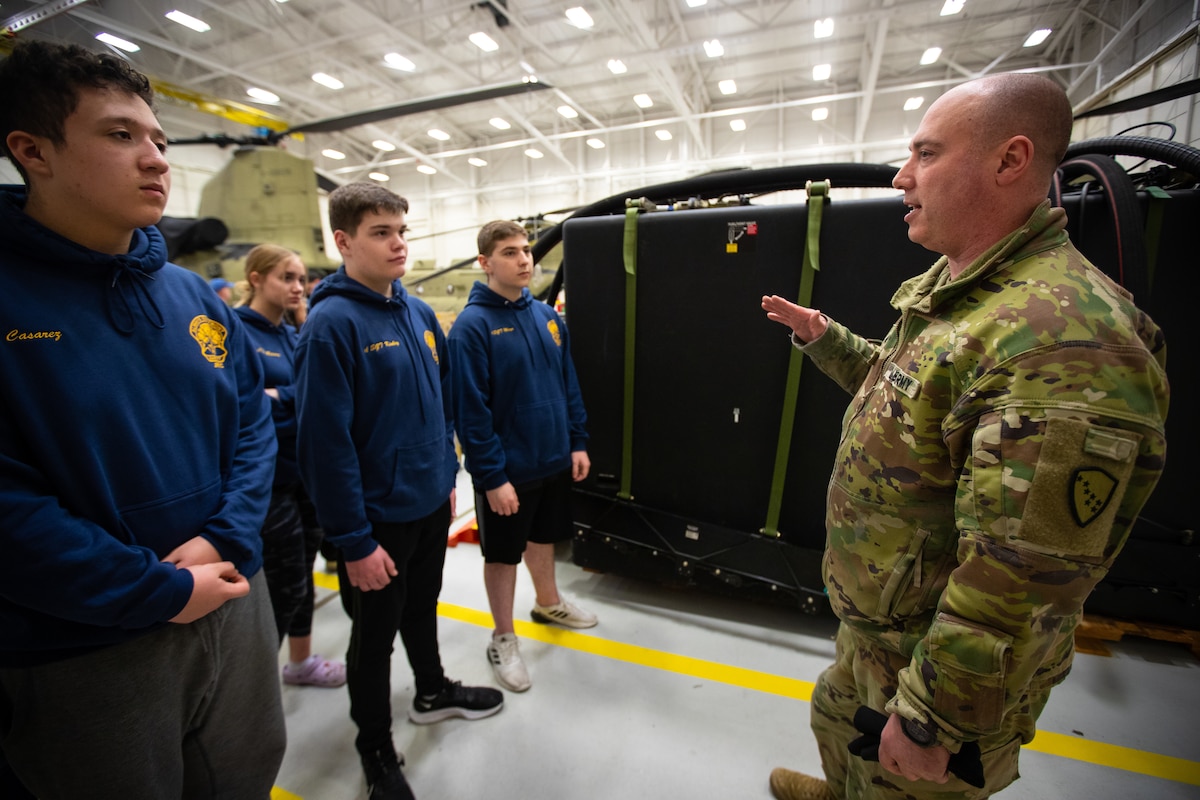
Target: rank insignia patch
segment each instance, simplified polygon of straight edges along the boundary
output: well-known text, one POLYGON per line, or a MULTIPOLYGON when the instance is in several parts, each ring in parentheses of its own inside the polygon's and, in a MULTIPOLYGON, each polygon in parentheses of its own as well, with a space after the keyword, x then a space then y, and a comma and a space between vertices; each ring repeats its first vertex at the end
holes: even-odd
POLYGON ((1097 468, 1082 468, 1075 471, 1070 490, 1069 506, 1074 519, 1080 527, 1085 527, 1100 515, 1110 502, 1117 487, 1117 480, 1104 470, 1097 468))

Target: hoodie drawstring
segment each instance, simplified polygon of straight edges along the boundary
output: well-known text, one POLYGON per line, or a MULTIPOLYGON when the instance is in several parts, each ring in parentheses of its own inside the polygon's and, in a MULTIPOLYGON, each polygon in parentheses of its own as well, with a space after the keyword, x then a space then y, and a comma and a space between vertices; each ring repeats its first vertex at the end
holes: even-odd
POLYGON ((122 262, 113 271, 107 308, 110 322, 117 331, 126 335, 132 334, 135 328, 136 320, 131 299, 135 301, 142 316, 149 320, 153 326, 160 330, 165 328, 165 318, 144 282, 148 280, 155 280, 154 276, 142 270, 131 267, 122 262))

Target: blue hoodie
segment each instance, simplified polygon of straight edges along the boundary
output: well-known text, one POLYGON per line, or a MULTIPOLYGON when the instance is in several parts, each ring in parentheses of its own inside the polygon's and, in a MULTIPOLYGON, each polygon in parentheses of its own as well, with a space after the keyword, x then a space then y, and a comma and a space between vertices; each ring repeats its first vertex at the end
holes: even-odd
POLYGON ((275 325, 261 314, 247 306, 240 306, 233 310, 244 321, 247 336, 258 357, 264 376, 264 387, 277 389, 278 398, 270 398, 270 404, 278 446, 274 480, 275 486, 290 486, 300 481, 296 455, 296 431, 297 427, 294 401, 293 368, 297 336, 295 328, 285 322, 275 325))
POLYGON ((159 628, 183 609, 193 590, 192 574, 160 560, 189 539, 202 535, 247 578, 261 569, 261 530, 270 490, 276 445, 257 361, 236 318, 199 275, 167 263, 163 239, 154 227, 135 230, 129 253, 113 256, 89 250, 51 231, 24 214, 25 190, 4 186, 0 198, 0 408, 0 667, 45 663, 134 638, 159 628))
POLYGON ((534 300, 526 288, 516 301, 509 301, 480 282, 474 283, 467 306, 456 319, 449 335, 455 405, 455 419, 467 466, 477 490, 486 491, 510 482, 516 485, 544 478, 571 467, 571 453, 587 449, 586 414, 570 352, 566 327, 552 307, 534 300))
POLYGON ((370 555, 378 545, 371 535, 374 522, 403 523, 427 517, 447 501, 454 486, 457 469, 445 338, 435 314, 427 304, 408 295, 398 280, 392 284, 393 295, 389 299, 349 277, 344 268, 321 281, 311 298, 311 310, 301 331, 295 361, 299 464, 302 478, 328 539, 342 550, 345 561, 355 561, 370 555))

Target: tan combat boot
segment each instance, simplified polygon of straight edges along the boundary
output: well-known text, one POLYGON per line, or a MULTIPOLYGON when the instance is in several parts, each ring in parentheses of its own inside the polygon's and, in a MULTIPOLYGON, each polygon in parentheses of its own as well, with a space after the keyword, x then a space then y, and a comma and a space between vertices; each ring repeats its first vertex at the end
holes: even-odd
POLYGON ((773 796, 778 800, 836 800, 825 780, 780 767, 773 770, 770 776, 770 786, 773 796))

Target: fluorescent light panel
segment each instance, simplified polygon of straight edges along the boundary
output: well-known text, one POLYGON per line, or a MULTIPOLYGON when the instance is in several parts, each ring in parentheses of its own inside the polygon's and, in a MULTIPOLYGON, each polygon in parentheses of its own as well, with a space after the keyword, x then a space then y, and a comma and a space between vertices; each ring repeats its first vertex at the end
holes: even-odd
POLYGON ((824 81, 829 79, 831 75, 831 64, 818 64, 813 67, 812 75, 814 81, 824 81))
POLYGON ((965 0, 946 0, 940 12, 940 16, 949 16, 961 12, 965 3, 965 0))
POLYGON ((492 126, 500 130, 507 130, 511 128, 511 124, 504 119, 499 117, 492 117, 489 121, 492 126))
POLYGON ((468 163, 473 166, 478 167, 482 167, 487 166, 488 162, 482 158, 476 157, 468 157, 468 163))
POLYGON ((330 148, 328 148, 321 151, 323 156, 336 160, 341 160, 346 158, 346 155, 340 151, 330 148))
POLYGON ((539 150, 535 148, 529 148, 524 151, 524 154, 528 157, 532 159, 539 159, 544 157, 544 154, 539 150))
POLYGON ((372 145, 376 148, 384 152, 391 152, 397 149, 395 145, 387 141, 380 139, 372 141, 372 145))
POLYGON ((492 52, 499 49, 499 45, 489 36, 481 31, 472 34, 468 37, 471 42, 485 52, 492 52))
POLYGON ((719 82, 718 87, 722 94, 727 95, 735 94, 737 90, 736 82, 730 78, 719 82))
POLYGON ((834 30, 834 22, 833 18, 817 19, 814 24, 814 38, 818 39, 832 37, 834 30))
POLYGON ((915 96, 906 99, 902 108, 906 111, 911 111, 919 109, 923 104, 924 96, 915 96))
POLYGON ((732 131, 737 132, 741 132, 746 130, 746 122, 742 119, 731 119, 729 124, 732 131))
POLYGON ((139 45, 103 31, 102 33, 96 35, 96 39, 109 45, 128 52, 137 52, 141 49, 139 45))
POLYGON ((556 109, 558 113, 565 118, 569 119, 573 119, 579 116, 578 112, 573 107, 563 104, 556 109))
POLYGON ((173 10, 164 14, 167 18, 194 31, 203 33, 211 30, 211 26, 204 21, 178 10, 173 10))
POLYGON ((570 24, 581 29, 589 29, 594 26, 594 22, 589 13, 581 6, 567 8, 565 14, 570 24))
POLYGON ((436 128, 427 130, 427 134, 431 137, 439 141, 447 141, 451 138, 449 134, 439 129, 436 128))
POLYGON ((718 39, 717 39, 703 41, 703 46, 707 56, 710 58, 718 58, 722 56, 725 51, 723 46, 718 39))
POLYGON ((648 95, 643 93, 634 96, 633 101, 641 108, 648 108, 653 106, 653 101, 648 95))
POLYGON ((827 119, 829 115, 829 109, 825 107, 813 108, 811 115, 814 122, 815 121, 823 121, 827 119))
POLYGON ((943 49, 939 47, 929 47, 922 55, 919 63, 922 65, 930 65, 935 63, 939 59, 943 49))
POLYGON ((323 72, 316 72, 311 77, 313 81, 332 90, 339 90, 344 88, 344 83, 336 78, 323 72))
POLYGON ((394 52, 391 52, 384 55, 384 62, 386 66, 397 70, 411 72, 416 70, 416 64, 404 56, 394 52))
POLYGON ((415 168, 422 173, 428 175, 432 175, 437 174, 438 170, 434 167, 430 165, 426 164, 420 164, 415 168))
POLYGON ((586 143, 590 148, 598 150, 603 149, 606 147, 605 143, 601 140, 593 137, 586 140, 586 143))
POLYGON ((390 176, 384 173, 378 172, 372 172, 367 176, 374 180, 381 182, 385 182, 390 180, 390 176))
POLYGON ((1044 28, 1036 30, 1030 34, 1023 44, 1023 47, 1034 47, 1044 42, 1051 34, 1052 30, 1048 28, 1044 28))
POLYGON ((655 136, 661 141, 670 141, 673 137, 670 131, 663 129, 659 129, 655 131, 655 136))
POLYGON ((613 74, 622 74, 627 72, 627 67, 620 59, 611 59, 607 62, 607 66, 613 74))
POLYGON ((705 5, 707 2, 707 0, 686 0, 687 7, 694 8, 699 7, 705 5))
POLYGON ((279 96, 270 91, 255 87, 251 87, 247 89, 247 95, 260 102, 271 104, 277 104, 280 100, 279 96))

